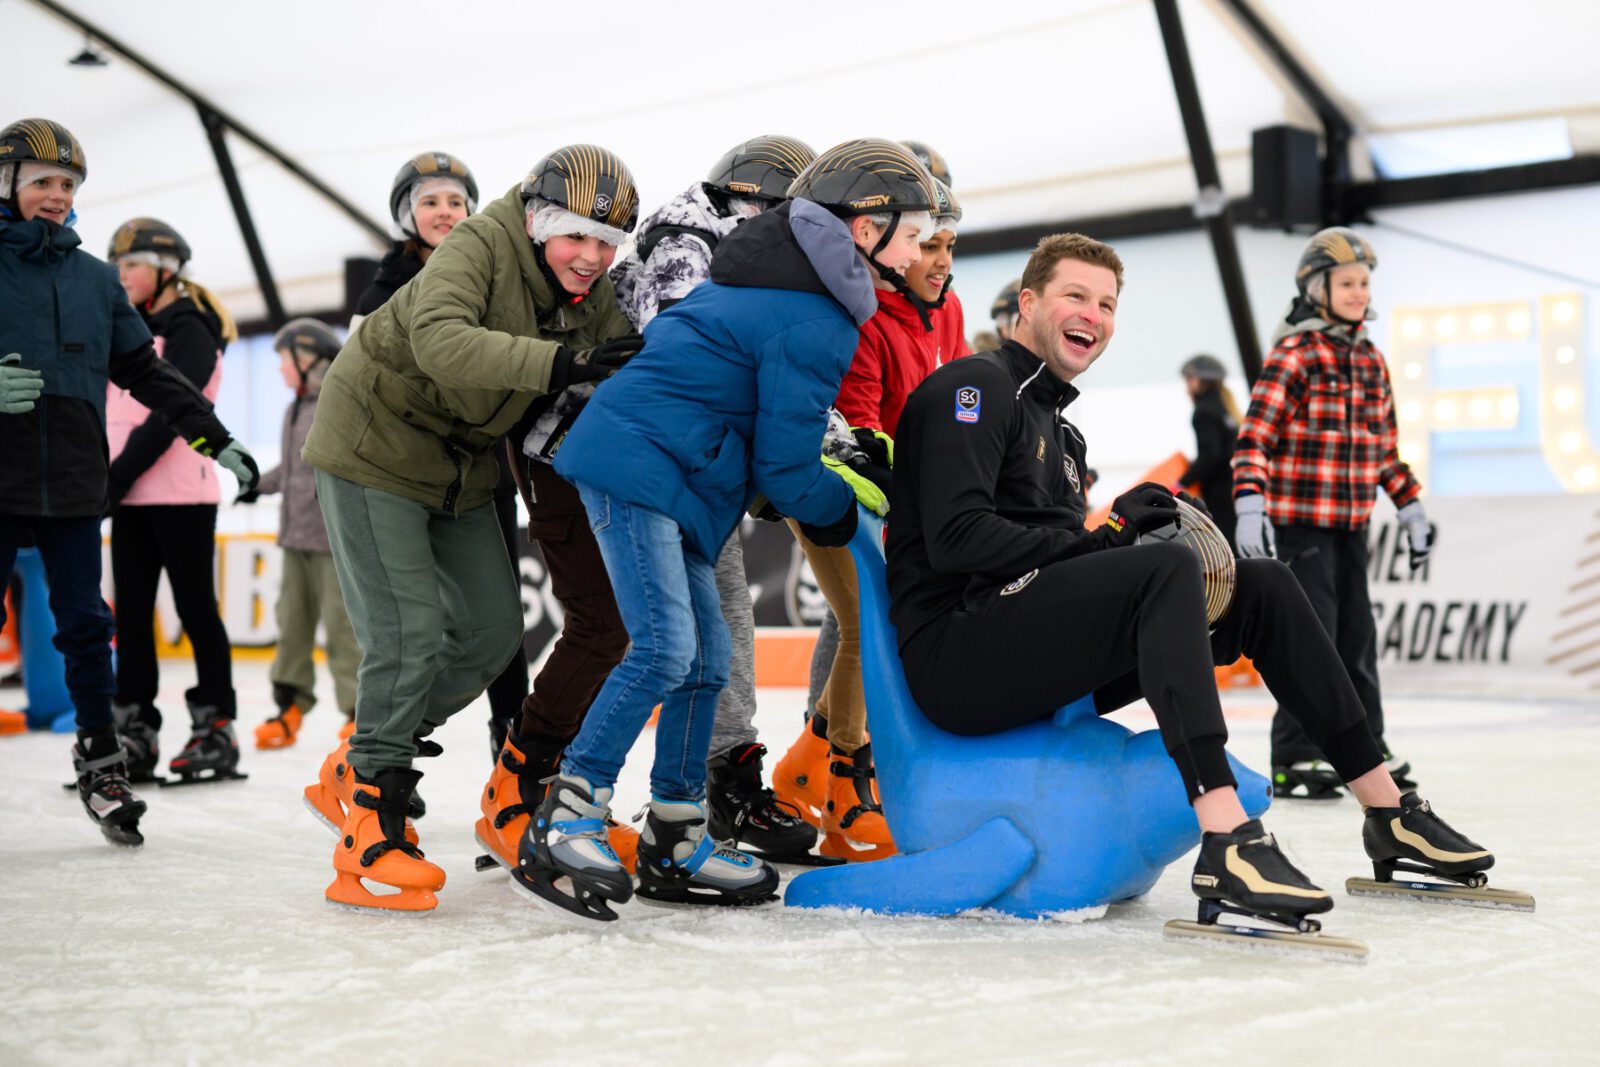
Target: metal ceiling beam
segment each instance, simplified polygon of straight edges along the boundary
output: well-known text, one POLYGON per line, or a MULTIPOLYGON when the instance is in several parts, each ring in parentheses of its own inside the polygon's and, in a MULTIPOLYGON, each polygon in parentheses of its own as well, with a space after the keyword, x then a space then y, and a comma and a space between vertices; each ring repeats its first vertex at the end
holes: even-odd
MULTIPOLYGON (((1373 209, 1600 184, 1600 154, 1585 154, 1567 159, 1473 171, 1456 172, 1406 179, 1389 179, 1351 184, 1348 193, 1349 203, 1357 220, 1373 209)), ((1052 222, 961 233, 959 249, 963 256, 1031 250, 1041 237, 1049 233, 1080 232, 1103 240, 1168 235, 1202 228, 1191 205, 1173 205, 1100 216, 1072 218, 1052 222)), ((1249 200, 1234 199, 1229 206, 1233 211, 1243 210, 1249 200)))
POLYGON ((226 141, 226 130, 219 116, 202 108, 199 114, 241 232, 267 311, 268 318, 274 330, 284 325, 287 319, 275 281, 269 267, 226 141))
POLYGON ((211 101, 127 45, 55 0, 30 0, 34 4, 89 35, 160 83, 191 102, 202 115, 211 115, 225 127, 267 155, 386 246, 390 239, 384 226, 362 211, 270 142, 211 101))
POLYGON ((1193 209, 1209 234, 1243 369, 1249 382, 1253 384, 1262 370, 1262 357, 1237 246, 1229 202, 1222 189, 1220 177, 1176 0, 1153 0, 1199 190, 1193 209))

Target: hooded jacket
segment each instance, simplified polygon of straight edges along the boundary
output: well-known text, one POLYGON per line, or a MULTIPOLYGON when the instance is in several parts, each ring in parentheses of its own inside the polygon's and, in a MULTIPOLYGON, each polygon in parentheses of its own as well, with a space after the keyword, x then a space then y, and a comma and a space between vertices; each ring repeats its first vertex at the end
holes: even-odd
POLYGON ((81 249, 77 231, 39 219, 24 221, 0 218, 0 355, 20 353, 23 366, 42 371, 44 390, 32 412, 0 416, 0 514, 36 517, 84 517, 102 514, 107 500, 108 454, 105 414, 108 379, 153 410, 189 442, 202 438, 218 450, 230 439, 202 393, 156 355, 149 330, 126 298, 115 269, 81 249))
POLYGON ((753 496, 762 492, 784 514, 817 526, 838 521, 855 502, 849 487, 820 463, 821 442, 831 404, 857 344, 860 326, 877 307, 868 273, 844 223, 813 203, 795 201, 746 221, 719 244, 712 261, 711 279, 655 318, 645 330, 645 347, 620 373, 601 385, 555 455, 555 468, 563 477, 669 515, 682 528, 688 548, 706 561, 714 560, 753 496))
MULTIPOLYGON (((111 460, 109 492, 112 504, 147 505, 218 504, 222 496, 213 461, 194 451, 127 391, 108 384, 106 421, 111 460)), ((220 388, 223 343, 221 323, 214 313, 185 297, 144 318, 154 336, 157 355, 185 376, 214 404, 220 388)))
POLYGON ((611 282, 602 276, 581 300, 552 292, 526 232, 520 187, 516 187, 455 227, 417 277, 359 325, 327 374, 303 456, 313 468, 456 514, 488 503, 500 474, 493 446, 523 415, 534 399, 549 392, 558 348, 584 349, 633 331, 616 304, 611 282))
POLYGON ((971 353, 961 335, 962 311, 954 293, 947 293, 943 304, 930 310, 931 331, 926 329, 910 300, 901 292, 877 289, 878 310, 862 328, 858 347, 842 385, 835 405, 851 426, 881 430, 894 437, 902 410, 912 391, 941 364, 971 353))
POLYGON ((1254 386, 1232 460, 1235 496, 1249 492, 1267 494, 1267 514, 1275 525, 1299 524, 1338 529, 1360 529, 1368 523, 1379 485, 1399 508, 1418 497, 1422 488, 1399 455, 1392 387, 1384 358, 1371 342, 1364 324, 1332 324, 1298 305, 1274 335, 1275 343, 1254 386))
POLYGON ((277 543, 283 548, 305 552, 330 554, 331 548, 317 497, 313 470, 303 459, 301 453, 314 420, 321 386, 329 365, 319 363, 306 375, 303 386, 286 410, 281 431, 281 460, 279 465, 262 474, 257 491, 263 495, 281 493, 280 525, 277 543))

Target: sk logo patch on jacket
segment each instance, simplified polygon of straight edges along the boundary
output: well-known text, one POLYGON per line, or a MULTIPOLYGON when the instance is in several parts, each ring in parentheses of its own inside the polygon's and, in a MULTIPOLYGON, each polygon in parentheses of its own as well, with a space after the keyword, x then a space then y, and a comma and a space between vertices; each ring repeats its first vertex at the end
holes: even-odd
POLYGON ((974 424, 979 421, 981 406, 981 391, 975 387, 960 387, 955 394, 955 421, 963 423, 974 424))
POLYGON ((1082 492, 1079 473, 1073 458, 1070 455, 1065 457, 1063 461, 1064 473, 1075 492, 1082 492))
POLYGON ((999 595, 1004 596, 1016 594, 1025 588, 1040 572, 1035 568, 1026 574, 1004 586, 999 595))

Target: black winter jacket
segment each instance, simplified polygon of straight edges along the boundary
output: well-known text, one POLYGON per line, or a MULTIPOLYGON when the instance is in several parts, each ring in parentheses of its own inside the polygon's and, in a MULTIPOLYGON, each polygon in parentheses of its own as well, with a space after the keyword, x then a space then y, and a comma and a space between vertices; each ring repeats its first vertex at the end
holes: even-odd
POLYGON ((358 298, 355 310, 356 315, 368 315, 382 307, 394 294, 422 270, 423 264, 413 240, 396 241, 380 262, 378 271, 374 279, 358 298))
POLYGON ((1084 530, 1087 507, 1082 473, 1086 468, 1085 441, 1064 415, 1078 390, 1054 377, 1041 360, 1019 342, 1007 341, 1000 348, 950 363, 936 370, 912 393, 899 422, 886 552, 892 617, 902 646, 923 627, 955 610, 970 609, 1031 570, 1112 545, 1110 529, 1084 530))

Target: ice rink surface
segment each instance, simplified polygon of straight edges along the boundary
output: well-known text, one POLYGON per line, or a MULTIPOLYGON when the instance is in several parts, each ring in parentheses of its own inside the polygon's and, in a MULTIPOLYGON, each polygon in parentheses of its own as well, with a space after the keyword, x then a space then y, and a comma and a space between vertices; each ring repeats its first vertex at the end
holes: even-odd
MULTIPOLYGON (((472 828, 489 761, 482 701, 438 732, 445 756, 420 763, 429 815, 418 824, 424 849, 449 875, 437 912, 423 917, 353 914, 324 904, 334 838, 301 807, 300 792, 335 741, 331 700, 310 717, 297 748, 244 755, 249 781, 178 790, 147 789, 146 848, 129 853, 108 846, 61 783, 70 777, 69 738, 47 733, 0 739, 0 1064, 378 1064, 515 1062, 588 1065, 1123 1064, 1600 1063, 1600 861, 1595 844, 1600 705, 1401 698, 1390 699, 1390 735, 1443 815, 1499 856, 1491 883, 1534 893, 1536 914, 1347 898, 1342 879, 1367 874, 1355 801, 1278 803, 1266 819, 1294 860, 1339 897, 1326 929, 1368 941, 1372 955, 1365 967, 1163 942, 1163 920, 1193 917, 1188 858, 1175 863, 1148 897, 1097 914, 1036 923, 980 916, 941 920, 887 919, 839 912, 667 910, 629 903, 611 928, 575 928, 511 893, 503 872, 474 873, 472 828)), ((1268 706, 1263 695, 1228 695, 1234 753, 1265 772, 1268 706)), ((803 693, 764 689, 758 722, 776 760, 798 729, 803 693)), ((186 735, 181 695, 193 672, 165 663, 163 756, 174 754, 186 735)), ((236 666, 244 737, 270 712, 265 664, 236 666)), ((649 733, 626 767, 615 810, 625 819, 646 799, 649 733)), ((1146 711, 1121 715, 1136 730, 1152 724, 1146 711)))

